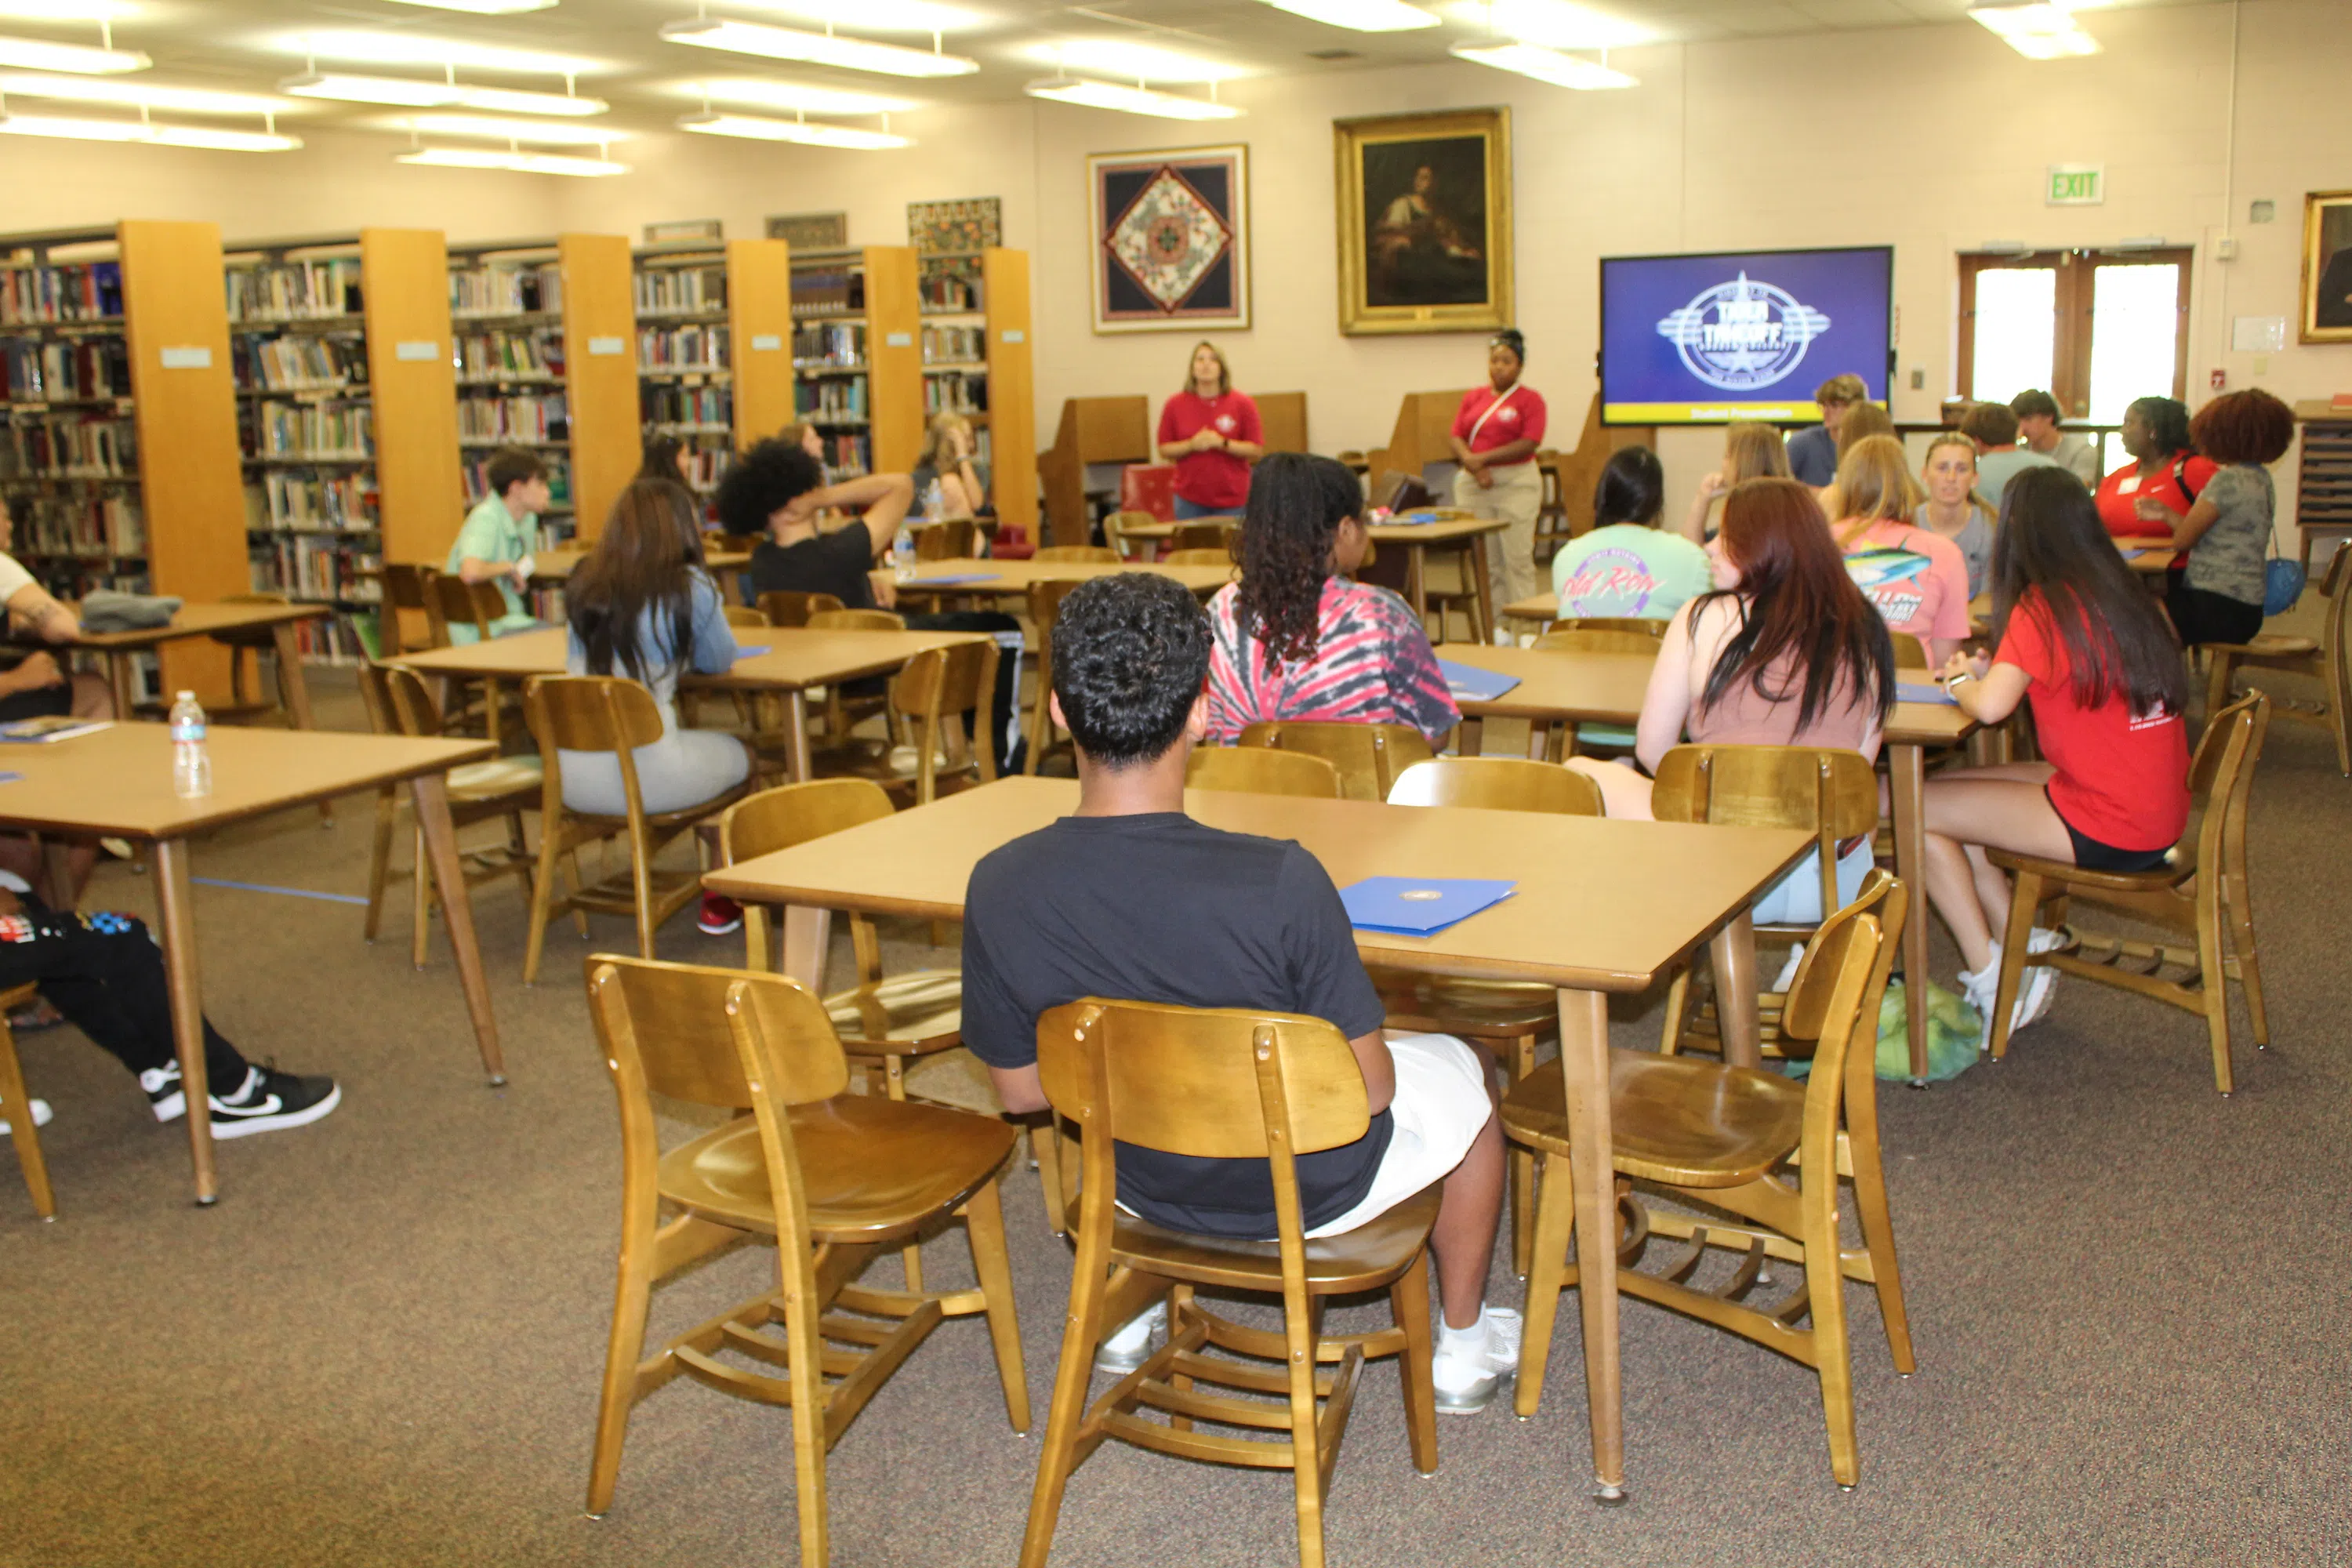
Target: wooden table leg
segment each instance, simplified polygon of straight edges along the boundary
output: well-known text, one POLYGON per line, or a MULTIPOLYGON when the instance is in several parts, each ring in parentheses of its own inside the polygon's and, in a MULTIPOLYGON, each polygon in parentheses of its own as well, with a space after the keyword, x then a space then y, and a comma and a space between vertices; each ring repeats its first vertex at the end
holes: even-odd
POLYGON ((1477 717, 1465 715, 1459 723, 1454 739, 1455 754, 1462 757, 1475 757, 1483 754, 1483 720, 1477 717))
POLYGON ((831 910, 803 906, 787 906, 783 912, 782 954, 782 972, 808 987, 814 993, 823 995, 825 963, 829 951, 831 910))
POLYGON ((813 765, 811 757, 805 690, 795 689, 784 693, 784 709, 789 751, 789 782, 804 782, 812 776, 813 765))
POLYGON ((217 1200, 217 1187, 214 1163, 202 1017, 202 1001, 185 841, 162 838, 153 845, 153 865, 160 915, 161 942, 170 1000, 174 1047, 180 1066, 197 1205, 209 1205, 217 1200))
POLYGON ((1726 1064, 1757 1068, 1761 1063, 1758 1016, 1758 984, 1752 917, 1744 909, 1710 939, 1710 955, 1715 979, 1722 1058, 1726 1064))
POLYGON ((483 1065, 493 1088, 506 1084, 499 1040, 478 946, 464 870, 447 806, 445 774, 434 772, 411 780, 413 805, 440 897, 440 902, 483 1065))
POLYGON ((1596 1502, 1614 1506, 1625 1500, 1617 1275, 1618 1226, 1613 1173, 1607 1008, 1603 993, 1561 989, 1557 995, 1575 1194, 1578 1274, 1596 1502))
POLYGON ((1551 724, 1543 719, 1529 719, 1528 725, 1528 755, 1530 760, 1541 762, 1549 760, 1551 724))
POLYGON ((1924 1089, 1927 1082, 1927 949, 1926 908, 1921 868, 1924 858, 1924 749, 1916 744, 1894 743, 1889 747, 1889 784, 1897 873, 1911 890, 1911 906, 1901 938, 1912 1088, 1924 1089))
POLYGON ((135 655, 131 650, 110 649, 105 654, 115 708, 115 718, 121 721, 132 719, 132 697, 131 667, 135 655))
MULTIPOLYGON (((1425 572, 1425 547, 1418 543, 1407 546, 1406 598, 1417 616, 1425 622, 1427 611, 1425 572)), ((1443 640, 1443 627, 1439 640, 1443 640)))
POLYGON ((1498 625, 1487 567, 1490 535, 1479 534, 1471 538, 1469 564, 1474 582, 1474 589, 1480 617, 1479 635, 1481 640, 1491 644, 1498 625))
MULTIPOLYGON (((296 622, 278 622, 272 628, 273 644, 282 700, 293 729, 307 731, 315 728, 306 678, 299 649, 296 622)), ((322 826, 333 826, 333 801, 324 797, 317 803, 322 826)))

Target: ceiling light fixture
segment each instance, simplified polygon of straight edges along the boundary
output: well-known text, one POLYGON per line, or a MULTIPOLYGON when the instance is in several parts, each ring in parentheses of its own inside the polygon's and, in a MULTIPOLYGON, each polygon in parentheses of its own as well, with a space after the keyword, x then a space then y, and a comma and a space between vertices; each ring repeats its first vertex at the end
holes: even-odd
POLYGON ((0 74, 0 94, 80 102, 132 105, 161 110, 212 114, 267 114, 291 107, 279 99, 266 96, 159 86, 138 80, 23 73, 0 74))
POLYGON ((2100 44, 2073 20, 2072 6, 2063 0, 2040 0, 2036 3, 1974 5, 1967 15, 1998 36, 2013 49, 2032 60, 2084 57, 2101 52, 2100 44))
POLYGON ((707 113, 713 102, 785 110, 806 113, 842 115, 877 114, 901 111, 921 107, 916 100, 798 82, 761 79, 716 79, 675 84, 677 95, 700 100, 707 113))
POLYGON ((1139 83, 1132 87, 1061 75, 1027 83, 1024 90, 1030 97, 1072 104, 1168 119, 1192 121, 1221 120, 1241 117, 1244 110, 1214 100, 1192 98, 1154 90, 1139 83))
POLYGON ((667 42, 855 70, 916 78, 937 78, 973 74, 980 68, 976 59, 942 52, 935 35, 932 51, 853 38, 836 37, 828 27, 823 34, 731 20, 699 17, 664 25, 658 35, 667 42))
POLYGON ((291 151, 302 146, 300 139, 274 132, 249 132, 195 127, 157 126, 146 121, 92 120, 79 118, 19 115, 0 109, 0 134, 247 152, 291 151))
POLYGON ((1512 39, 1562 50, 1591 50, 1638 46, 1658 40, 1654 27, 1569 0, 1452 0, 1443 7, 1448 16, 1491 37, 1512 39))
POLYGON ((1440 25, 1438 16, 1403 0, 1264 0, 1265 5, 1319 23, 1363 32, 1391 32, 1421 29, 1440 25))
POLYGON ((837 24, 871 31, 939 33, 964 30, 985 25, 992 18, 962 7, 929 0, 730 0, 735 6, 791 15, 826 24, 837 24))
POLYGON ((511 15, 554 8, 561 0, 394 0, 397 3, 444 10, 487 16, 511 15))
POLYGON ((851 150, 889 150, 913 146, 913 139, 889 132, 887 128, 879 132, 798 120, 789 121, 705 111, 678 118, 677 129, 696 133, 822 146, 851 150))
POLYGON ((416 108, 457 108, 578 117, 605 113, 610 106, 605 100, 572 93, 558 94, 473 86, 456 82, 454 66, 445 66, 443 81, 316 71, 314 60, 307 73, 279 81, 278 90, 293 96, 416 108))
POLYGON ((1094 39, 1059 39, 1032 47, 1024 53, 1065 72, 1075 69, 1114 80, 1171 83, 1213 83, 1249 74, 1228 64, 1124 39, 1097 38, 1094 39))
POLYGON ((110 26, 101 22, 105 47, 93 47, 16 37, 0 37, 0 66, 39 71, 65 72, 79 75, 110 75, 146 69, 152 62, 144 52, 112 48, 110 26))
POLYGON ((494 170, 583 177, 618 175, 629 172, 628 165, 604 159, 471 148, 419 148, 395 156, 395 163, 415 165, 494 170))
POLYGON ((42 22, 98 22, 120 20, 133 14, 135 7, 122 0, 0 0, 0 17, 42 22))
POLYGON ((393 31, 360 29, 324 29, 284 36, 275 42, 278 52, 325 60, 356 62, 371 67, 404 66, 478 69, 501 73, 563 77, 592 75, 608 68, 596 61, 543 52, 484 46, 463 40, 393 31))
POLYGON ((1638 79, 1606 65, 1606 50, 1599 62, 1538 45, 1505 39, 1455 44, 1448 51, 1453 57, 1576 90, 1599 90, 1629 89, 1638 85, 1638 79))
POLYGON ((604 145, 628 133, 604 126, 558 121, 531 121, 513 118, 449 113, 425 113, 404 118, 400 124, 423 132, 554 145, 604 145))

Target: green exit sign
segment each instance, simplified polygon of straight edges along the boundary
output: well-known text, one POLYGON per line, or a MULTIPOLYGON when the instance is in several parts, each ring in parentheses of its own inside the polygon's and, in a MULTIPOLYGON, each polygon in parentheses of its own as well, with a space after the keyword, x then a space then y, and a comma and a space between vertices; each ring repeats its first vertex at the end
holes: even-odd
POLYGON ((2091 165, 2053 165, 2048 168, 2045 205, 2102 205, 2104 201, 2104 166, 2091 165))

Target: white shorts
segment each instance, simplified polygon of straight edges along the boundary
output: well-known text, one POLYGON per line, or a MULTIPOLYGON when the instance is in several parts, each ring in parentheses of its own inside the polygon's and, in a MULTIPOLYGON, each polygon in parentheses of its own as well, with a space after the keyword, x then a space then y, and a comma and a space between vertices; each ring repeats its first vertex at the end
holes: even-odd
POLYGON ((1337 1235, 1360 1227, 1446 1176, 1459 1165, 1493 1113, 1484 1058, 1461 1040, 1438 1033, 1392 1037, 1388 1043, 1394 1066, 1395 1089, 1390 1108, 1394 1124, 1391 1141, 1364 1198, 1345 1213, 1307 1232, 1309 1238, 1337 1235))

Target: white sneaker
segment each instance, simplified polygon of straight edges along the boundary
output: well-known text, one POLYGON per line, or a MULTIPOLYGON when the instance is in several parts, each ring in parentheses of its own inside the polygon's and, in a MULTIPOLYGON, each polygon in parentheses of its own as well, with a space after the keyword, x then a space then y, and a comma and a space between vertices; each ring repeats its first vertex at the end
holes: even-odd
POLYGON ((1519 1359, 1523 1323, 1519 1313, 1512 1310, 1484 1308, 1480 1324, 1458 1335, 1440 1325, 1432 1372, 1436 1410, 1445 1414, 1475 1414, 1488 1405, 1505 1380, 1515 1373, 1519 1359))
MULTIPOLYGON (((2053 1002, 2056 973, 2047 966, 2028 966, 2021 971, 2018 994, 2013 1005, 2010 1026, 2011 1035, 2045 1016, 2053 1002)), ((1981 1048, 1990 1048, 2001 956, 2000 943, 1992 942, 1990 958, 1982 972, 1960 973, 1964 995, 1984 1022, 1981 1048)), ((2063 942, 2057 932, 2037 933, 2049 935, 2053 940, 2036 947, 2034 936, 2029 936, 2029 952, 2044 951, 2063 942)))
POLYGON ((1164 1299, 1103 1339, 1097 1349, 1094 1363, 1096 1370, 1121 1377, 1142 1366, 1151 1353, 1154 1341, 1164 1336, 1168 1328, 1168 1305, 1164 1299))
POLYGON ((1768 989, 1772 993, 1784 994, 1790 989, 1807 951, 1805 943, 1800 942, 1793 946, 1785 963, 1768 989))
MULTIPOLYGON (((53 1111, 47 1101, 33 1098, 30 1102, 33 1123, 36 1129, 46 1126, 53 1120, 53 1111)), ((12 1130, 10 1123, 5 1120, 0 1120, 0 1137, 10 1136, 12 1130)))

